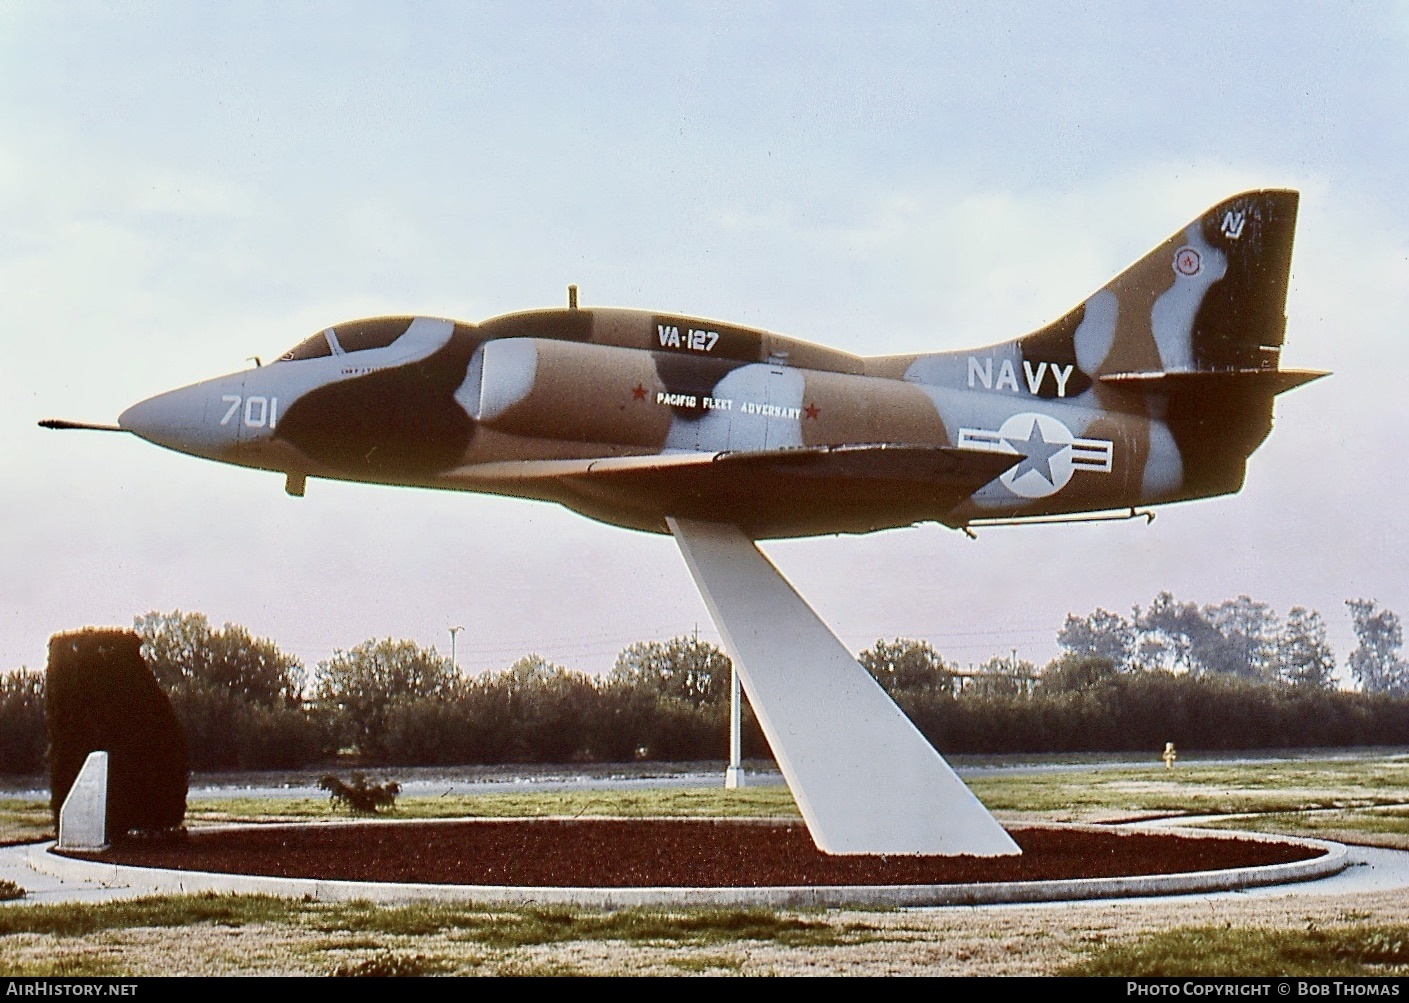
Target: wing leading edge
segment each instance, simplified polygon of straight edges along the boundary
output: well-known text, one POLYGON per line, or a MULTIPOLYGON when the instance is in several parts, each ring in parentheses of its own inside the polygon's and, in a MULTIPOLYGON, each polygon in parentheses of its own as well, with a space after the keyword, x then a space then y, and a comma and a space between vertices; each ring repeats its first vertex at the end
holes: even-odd
POLYGON ((787 448, 767 451, 661 455, 478 466, 456 472, 483 490, 490 481, 502 493, 523 493, 554 500, 591 517, 606 511, 634 511, 636 527, 664 533, 667 516, 736 525, 752 539, 836 533, 859 533, 939 519, 974 492, 1023 459, 1020 455, 925 445, 871 444, 787 448))

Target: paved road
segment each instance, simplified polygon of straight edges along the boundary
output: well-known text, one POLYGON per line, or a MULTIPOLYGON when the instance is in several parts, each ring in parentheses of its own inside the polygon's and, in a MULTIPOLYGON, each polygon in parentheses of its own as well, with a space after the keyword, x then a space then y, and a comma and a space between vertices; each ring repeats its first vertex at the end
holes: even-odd
MULTIPOLYGON (((379 780, 396 779, 406 795, 481 794, 535 791, 711 786, 722 784, 725 764, 721 762, 668 762, 527 766, 366 768, 367 775, 379 780)), ((962 779, 1003 774, 1046 774, 1099 770, 1161 767, 1156 750, 1142 757, 1125 754, 953 755, 946 757, 962 779)), ((323 771, 297 770, 192 774, 190 797, 326 797, 316 784, 323 771)), ((1409 748, 1379 747, 1365 750, 1322 749, 1180 754, 1179 764, 1205 766, 1293 763, 1309 760, 1376 760, 1409 755, 1409 748)), ((45 777, 0 776, 0 795, 48 800, 45 777)), ((751 782, 758 785, 783 784, 783 778, 771 761, 758 759, 744 762, 751 782)))

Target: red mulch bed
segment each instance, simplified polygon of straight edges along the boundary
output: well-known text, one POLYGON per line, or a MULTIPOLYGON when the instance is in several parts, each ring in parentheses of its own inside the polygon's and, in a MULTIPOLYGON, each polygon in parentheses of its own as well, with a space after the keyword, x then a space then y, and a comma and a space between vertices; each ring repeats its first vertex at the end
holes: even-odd
POLYGON ((127 844, 84 858, 155 867, 305 878, 482 885, 598 887, 714 887, 938 884, 1065 879, 1189 872, 1288 862, 1321 856, 1322 850, 1287 843, 1216 837, 1194 838, 1154 832, 1129 833, 1057 827, 1014 828, 1011 834, 1025 852, 1017 857, 828 856, 817 850, 802 822, 590 819, 572 820, 523 819, 443 821, 262 827, 192 832, 184 842, 127 844))

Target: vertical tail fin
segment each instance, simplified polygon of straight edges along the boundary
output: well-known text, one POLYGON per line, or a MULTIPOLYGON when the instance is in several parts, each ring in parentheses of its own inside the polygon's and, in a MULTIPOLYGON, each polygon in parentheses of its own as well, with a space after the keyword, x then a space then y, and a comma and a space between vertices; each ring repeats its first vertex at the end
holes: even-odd
POLYGON ((1280 370, 1291 257, 1299 195, 1290 190, 1257 190, 1236 195, 1213 206, 1123 272, 1058 322, 1017 341, 1022 359, 1075 365, 1067 387, 1075 395, 1093 387, 1104 405, 1121 410, 1139 409, 1166 429, 1177 446, 1181 497, 1201 497, 1238 491, 1243 481, 1246 459, 1270 433, 1273 396, 1323 374, 1280 370))
MULTIPOLYGON (((1139 471, 1135 501, 1145 504, 1230 493, 1242 486, 1246 459, 1270 433, 1274 396, 1324 374, 1280 369, 1291 258, 1299 196, 1291 190, 1255 190, 1236 195, 1209 208, 1058 320, 1028 335, 979 350, 900 358, 906 379, 929 386, 1012 394, 1014 407, 1024 412, 1041 400, 1073 407, 1065 421, 1083 424, 1081 435, 1100 438, 1125 436, 1131 469, 1139 471), (1125 423, 1126 431, 1118 434, 1110 423, 1125 423)), ((971 419, 992 425, 996 418, 984 413, 971 419)))
POLYGON ((1214 255, 1223 258, 1223 276, 1207 291, 1196 313, 1191 331, 1192 353, 1196 369, 1277 369, 1284 337, 1286 299, 1299 196, 1295 191, 1267 190, 1238 195, 1212 208, 1197 222, 1198 235, 1214 255))
POLYGON ((1073 354, 1079 370, 1092 381, 1117 374, 1277 369, 1284 337, 1284 312, 1299 194, 1286 189, 1243 192, 1212 207, 1124 271, 1060 321, 1021 340, 1024 357, 1055 357, 1073 354))

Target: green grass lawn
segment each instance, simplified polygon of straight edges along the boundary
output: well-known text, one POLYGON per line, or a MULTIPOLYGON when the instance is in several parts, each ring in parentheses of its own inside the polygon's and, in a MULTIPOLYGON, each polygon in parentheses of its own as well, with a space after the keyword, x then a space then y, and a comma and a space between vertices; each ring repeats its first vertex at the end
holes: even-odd
MULTIPOLYGON (((1155 815, 1263 814, 1263 819, 1231 819, 1228 826, 1313 835, 1334 831, 1409 837, 1409 811, 1393 807, 1409 805, 1409 756, 1377 757, 1369 754, 1354 758, 1199 765, 1102 768, 1098 766, 1048 773, 1000 772, 975 774, 966 781, 981 801, 1002 817, 1064 821, 1084 821, 1155 815)), ((389 817, 418 818, 577 816, 797 817, 798 809, 785 785, 773 785, 727 790, 721 787, 554 791, 399 797, 389 817)), ((233 821, 294 821, 349 816, 324 797, 196 798, 189 802, 187 819, 192 824, 233 821)), ((46 802, 0 798, 0 844, 53 838, 46 802)))
POLYGON ((1011 812, 1054 820, 1078 821, 1115 814, 1224 814, 1258 812, 1297 812, 1320 809, 1409 804, 1409 757, 1365 758, 1177 766, 1171 771, 1158 764, 1145 768, 1096 768, 1039 774, 1013 773, 981 774, 966 781, 978 797, 995 812, 1011 812))
MULTIPOLYGON (((181 926, 181 943, 215 971, 294 971, 315 974, 568 974, 594 971, 595 956, 628 943, 660 971, 724 973, 759 970, 759 951, 840 952, 885 949, 901 957, 928 937, 919 921, 903 929, 879 922, 839 921, 829 914, 760 910, 622 910, 486 908, 444 905, 380 907, 363 903, 331 904, 248 896, 187 896, 81 906, 9 904, 0 909, 0 970, 11 975, 107 975, 147 972, 172 946, 158 931, 181 926), (257 936, 258 950, 229 941, 233 930, 257 936)), ((1409 848, 1409 757, 1366 754, 1350 758, 1142 767, 1090 767, 1046 773, 980 772, 968 779, 972 790, 1002 818, 1084 821, 1159 815, 1238 815, 1210 825, 1333 838, 1409 848)), ((1190 925, 1127 937, 1096 936, 1071 948, 1059 973, 1089 975, 1409 975, 1409 925, 1360 914, 1291 927, 1248 924, 1190 925)), ((786 786, 769 786, 530 792, 401 797, 388 818, 582 816, 796 817, 797 808, 786 786)), ((192 826, 230 821, 314 820, 353 816, 323 798, 193 798, 187 816, 192 826)), ((14 843, 52 837, 46 802, 0 798, 0 841, 14 843)))
MULTIPOLYGON (((782 784, 729 790, 720 787, 530 792, 399 797, 387 817, 422 818, 585 816, 771 817, 799 815, 789 790, 782 784)), ((350 816, 350 811, 332 808, 329 798, 193 798, 188 804, 188 821, 293 820, 350 816)))
MULTIPOLYGON (((678 959, 684 970, 709 971, 733 967, 734 958, 708 949, 764 944, 796 949, 826 948, 881 939, 885 933, 865 922, 831 920, 819 913, 757 909, 630 909, 607 911, 581 909, 425 904, 378 906, 363 902, 325 903, 275 897, 204 894, 78 905, 16 906, 0 909, 0 971, 9 976, 113 976, 127 970, 102 947, 129 932, 181 929, 183 937, 199 936, 218 945, 232 931, 240 931, 267 968, 337 976, 469 974, 574 974, 571 965, 533 961, 532 949, 574 942, 618 942, 687 952, 678 959), (58 949, 24 953, 15 947, 40 938, 58 949)), ((155 961, 148 943, 147 964, 155 961)))
POLYGON ((1320 928, 1310 924, 1301 930, 1190 926, 1143 938, 1135 943, 1105 946, 1064 968, 1061 974, 1087 976, 1217 976, 1264 977, 1293 975, 1331 977, 1409 976, 1409 926, 1364 924, 1320 928))
POLYGON ((804 914, 782 915, 766 909, 706 909, 692 910, 630 909, 603 911, 534 907, 503 907, 491 909, 472 905, 426 903, 385 907, 364 902, 325 903, 263 895, 203 894, 143 898, 95 905, 18 906, 0 910, 0 936, 23 933, 77 936, 126 927, 180 927, 206 923, 232 928, 275 922, 287 923, 324 933, 423 936, 450 931, 492 947, 510 947, 587 939, 684 941, 699 944, 738 940, 770 940, 797 945, 831 945, 875 932, 865 924, 851 924, 839 929, 804 914))
POLYGON ((47 801, 12 798, 0 798, 0 846, 54 839, 54 828, 47 801))

